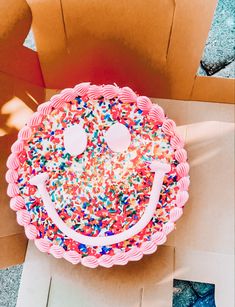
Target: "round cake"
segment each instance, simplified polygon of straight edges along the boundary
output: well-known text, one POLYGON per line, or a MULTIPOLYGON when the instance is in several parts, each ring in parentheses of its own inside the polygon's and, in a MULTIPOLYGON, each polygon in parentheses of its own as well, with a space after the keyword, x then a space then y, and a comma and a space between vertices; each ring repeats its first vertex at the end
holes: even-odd
POLYGON ((98 86, 85 82, 77 85, 73 88, 65 89, 45 103, 41 104, 25 126, 19 131, 18 138, 11 148, 12 152, 7 161, 8 170, 6 174, 8 185, 7 193, 11 197, 10 206, 16 212, 18 224, 24 226, 26 236, 34 241, 39 250, 51 254, 57 258, 64 258, 74 264, 81 263, 86 266, 94 268, 98 266, 109 267, 141 259, 144 254, 150 254, 156 251, 158 245, 165 243, 166 237, 175 227, 175 221, 181 217, 184 206, 188 199, 189 169, 183 138, 177 133, 174 121, 168 118, 160 106, 152 103, 147 96, 139 96, 129 87, 119 88, 116 84, 98 86))

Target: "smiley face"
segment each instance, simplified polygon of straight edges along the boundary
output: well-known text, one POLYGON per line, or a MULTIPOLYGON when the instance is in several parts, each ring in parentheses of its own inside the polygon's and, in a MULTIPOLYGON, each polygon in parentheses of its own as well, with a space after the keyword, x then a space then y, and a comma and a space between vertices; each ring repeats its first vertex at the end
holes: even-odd
MULTIPOLYGON (((26 211, 30 216, 29 224, 34 226, 34 237, 43 251, 43 246, 47 246, 51 253, 57 257, 70 255, 69 260, 82 259, 85 265, 86 259, 101 259, 129 253, 149 243, 154 236, 165 235, 168 231, 173 229, 174 221, 170 215, 176 208, 177 193, 179 192, 177 167, 180 163, 175 158, 176 148, 183 156, 182 146, 169 122, 165 129, 162 129, 163 123, 156 121, 149 111, 141 110, 133 98, 128 101, 120 95, 116 95, 112 98, 101 95, 90 98, 89 93, 68 98, 61 95, 58 100, 53 100, 40 108, 38 114, 42 115, 39 123, 31 125, 31 132, 22 149, 18 154, 19 164, 17 171, 17 185, 19 189, 19 195, 24 201, 25 207, 22 211, 26 211), (170 143, 173 136, 178 148, 170 143), (53 106, 57 101, 58 107, 53 106)), ((88 261, 90 267, 94 264, 88 261)), ((187 178, 187 172, 184 176, 179 176, 187 178)))

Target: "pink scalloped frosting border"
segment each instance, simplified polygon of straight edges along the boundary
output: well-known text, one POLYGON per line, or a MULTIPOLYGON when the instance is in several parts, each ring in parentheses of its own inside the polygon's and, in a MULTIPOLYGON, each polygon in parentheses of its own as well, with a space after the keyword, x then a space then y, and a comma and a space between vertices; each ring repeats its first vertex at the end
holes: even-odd
POLYGON ((187 161, 187 153, 184 148, 184 143, 183 139, 176 131, 176 125, 174 121, 166 117, 163 109, 158 104, 152 104, 151 100, 145 96, 138 96, 131 88, 127 87, 120 88, 115 85, 101 85, 103 86, 91 85, 89 81, 77 85, 73 88, 69 88, 62 90, 60 94, 57 94, 51 97, 50 101, 44 103, 38 106, 37 112, 35 112, 24 127, 19 131, 17 141, 11 146, 11 152, 6 164, 8 169, 5 177, 8 184, 7 193, 10 198, 10 208, 16 212, 17 220, 18 224, 24 227, 27 238, 34 241, 39 250, 50 254, 57 258, 63 258, 75 265, 79 263, 90 268, 95 268, 98 266, 109 268, 115 265, 124 265, 131 261, 135 261, 139 260, 146 254, 152 254, 157 250, 157 246, 165 243, 168 235, 175 227, 175 223, 183 214, 183 208, 189 197, 188 190, 190 182, 189 177, 189 165, 187 161), (89 99, 93 100, 102 97, 106 99, 118 98, 124 103, 131 103, 135 102, 138 108, 143 111, 143 115, 148 115, 151 120, 161 125, 163 133, 170 137, 170 142, 175 154, 175 160, 180 163, 176 166, 177 176, 177 185, 179 188, 176 197, 175 207, 171 209, 169 221, 164 225, 162 231, 155 232, 150 241, 143 242, 140 247, 134 247, 127 252, 121 252, 112 256, 104 255, 98 258, 94 256, 87 256, 82 258, 80 254, 75 251, 66 251, 60 246, 52 244, 49 240, 43 238, 37 239, 38 232, 35 226, 30 223, 31 221, 30 213, 26 210, 23 198, 19 194, 19 189, 17 184, 18 176, 17 170, 20 165, 19 155, 23 149, 25 144, 32 134, 32 129, 40 125, 45 117, 54 109, 62 108, 65 103, 74 99, 79 96, 86 101, 89 99))

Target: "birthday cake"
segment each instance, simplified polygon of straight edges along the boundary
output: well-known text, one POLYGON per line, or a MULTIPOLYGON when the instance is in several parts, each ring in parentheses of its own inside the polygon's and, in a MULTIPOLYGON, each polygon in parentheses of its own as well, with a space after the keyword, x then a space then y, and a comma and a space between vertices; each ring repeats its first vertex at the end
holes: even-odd
POLYGON ((120 88, 116 85, 105 85, 99 86, 84 82, 72 88, 62 90, 60 94, 55 95, 47 102, 41 104, 25 126, 19 131, 18 138, 11 148, 12 152, 7 161, 8 170, 6 174, 8 185, 7 194, 11 197, 10 206, 16 213, 18 223, 24 227, 26 236, 34 241, 39 250, 51 254, 57 258, 64 258, 74 264, 81 263, 86 266, 94 268, 98 266, 109 267, 141 259, 144 254, 151 254, 157 250, 157 246, 165 243, 167 235, 175 228, 175 223, 182 215, 184 206, 188 199, 189 175, 189 166, 183 138, 178 134, 174 121, 168 118, 160 106, 152 103, 148 97, 138 95, 128 87, 120 88))

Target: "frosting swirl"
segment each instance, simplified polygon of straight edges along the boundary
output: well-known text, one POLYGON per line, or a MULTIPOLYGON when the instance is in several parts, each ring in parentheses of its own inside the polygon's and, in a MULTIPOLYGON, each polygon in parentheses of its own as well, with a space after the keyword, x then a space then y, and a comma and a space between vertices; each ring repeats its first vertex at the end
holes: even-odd
POLYGON ((34 225, 30 224, 28 225, 26 225, 25 228, 25 233, 28 239, 32 240, 36 238, 38 233, 37 229, 34 225))
POLYGON ((63 256, 63 258, 72 263, 73 264, 77 264, 79 263, 81 259, 81 255, 79 254, 75 251, 69 250, 71 251, 66 251, 63 256))
POLYGON ((156 242, 152 241, 145 241, 147 242, 143 242, 143 245, 142 243, 141 248, 144 254, 149 254, 153 253, 157 250, 157 246, 156 242))
POLYGON ((86 95, 90 86, 90 82, 85 82, 81 83, 75 86, 74 89, 74 90, 76 94, 76 96, 78 96, 82 97, 86 95))
POLYGON ((31 217, 30 219, 30 214, 27 210, 23 209, 18 211, 17 212, 17 221, 19 225, 24 226, 28 225, 30 223, 31 217))
POLYGON ((123 265, 127 264, 128 260, 128 259, 127 255, 123 252, 119 252, 121 253, 116 254, 112 257, 114 257, 114 263, 118 265, 123 265))
POLYGON ((176 168, 177 173, 180 178, 185 177, 188 175, 189 171, 189 164, 187 162, 183 162, 183 163, 178 164, 176 168))
POLYGON ((120 92, 119 97, 120 100, 124 103, 129 103, 136 102, 137 98, 137 96, 133 90, 131 88, 127 87, 123 87, 120 92))
POLYGON ((171 222, 175 222, 177 220, 182 216, 183 212, 182 208, 174 207, 175 208, 171 209, 170 214, 170 220, 171 222))
POLYGON ((23 150, 24 144, 24 142, 20 140, 17 140, 11 147, 12 154, 13 153, 19 153, 23 150))
POLYGON ((35 112, 29 120, 28 123, 29 126, 35 127, 39 125, 39 123, 40 125, 42 121, 44 116, 39 112, 35 112))
POLYGON ((50 101, 48 102, 43 103, 38 106, 37 111, 44 115, 46 115, 50 114, 52 109, 51 103, 50 101))
POLYGON ((49 240, 43 238, 41 239, 35 239, 35 244, 40 251, 43 252, 49 252, 49 251, 51 244, 49 240))
POLYGON ((175 226, 173 222, 169 221, 167 223, 163 225, 162 231, 167 235, 174 230, 175 226))
POLYGON ((109 268, 113 266, 113 261, 112 256, 106 255, 102 255, 98 260, 99 265, 103 266, 104 267, 109 268))
POLYGON ((26 126, 24 127, 19 131, 18 135, 18 139, 20 140, 27 141, 30 137, 32 133, 32 131, 30 127, 26 126))
POLYGON ((187 191, 178 191, 176 198, 176 203, 177 207, 181 207, 179 208, 183 207, 188 200, 189 199, 189 195, 187 191))
POLYGON ((99 86, 95 85, 91 85, 88 90, 87 94, 89 98, 89 99, 93 100, 97 99, 102 96, 102 88, 99 86))
POLYGON ((185 149, 182 148, 175 151, 175 158, 179 163, 186 162, 187 160, 187 153, 185 149))
POLYGON ((18 174, 15 170, 11 169, 9 169, 6 174, 5 177, 5 178, 8 183, 16 183, 18 178, 18 174))
POLYGON ((163 232, 157 231, 159 232, 154 233, 152 237, 152 239, 157 243, 155 244, 161 245, 165 243, 166 241, 166 236, 164 232, 163 232))
POLYGON ((50 100, 51 102, 51 106, 56 109, 57 109, 61 108, 64 104, 65 102, 61 97, 59 94, 55 94, 57 95, 52 96, 50 100))
POLYGON ((167 120, 164 120, 162 127, 163 132, 167 135, 172 136, 174 136, 176 131, 176 125, 174 121, 170 119, 165 119, 167 120))
POLYGON ((150 99, 148 97, 144 96, 140 96, 138 97, 137 98, 137 107, 144 112, 148 113, 151 109, 152 107, 152 103, 150 99))
POLYGON ((83 265, 91 268, 96 268, 98 265, 98 259, 97 261, 96 257, 92 256, 87 256, 83 258, 82 259, 81 261, 83 265))
POLYGON ((130 261, 135 261, 139 260, 143 257, 143 253, 140 248, 139 248, 135 246, 136 247, 134 247, 130 250, 127 252, 128 257, 130 261))
POLYGON ((114 99, 112 98, 117 97, 120 90, 117 86, 111 85, 105 85, 102 90, 102 94, 104 98, 109 99, 114 99))
POLYGON ((56 245, 52 245, 49 250, 49 253, 53 255, 56 258, 62 258, 65 252, 63 248, 60 246, 56 245))
POLYGON ((179 190, 183 191, 187 191, 189 187, 190 181, 189 176, 185 177, 183 177, 178 181, 177 185, 179 188, 179 190))
POLYGON ((61 99, 66 102, 70 102, 71 101, 77 97, 77 95, 74 89, 70 88, 68 88, 63 90, 62 90, 60 94, 61 99))
POLYGON ((25 204, 23 198, 20 196, 16 196, 13 198, 11 198, 10 203, 10 207, 12 210, 17 211, 25 207, 25 204))
POLYGON ((184 146, 184 139, 179 135, 177 134, 172 137, 171 138, 170 143, 173 148, 174 149, 179 150, 177 149, 182 149, 184 146))
POLYGON ((7 195, 10 197, 14 197, 18 195, 19 193, 19 189, 17 185, 18 184, 13 183, 9 183, 7 189, 7 195))
POLYGON ((15 170, 20 166, 20 162, 17 154, 15 153, 11 153, 13 154, 10 154, 9 158, 8 156, 7 162, 6 164, 9 169, 11 169, 15 170))
POLYGON ((160 106, 156 105, 154 105, 151 109, 149 113, 149 115, 150 119, 154 121, 154 122, 159 124, 163 123, 163 122, 165 119, 165 115, 163 110, 160 106))

